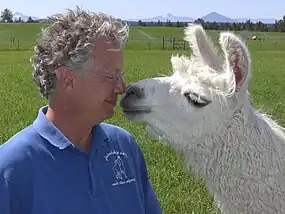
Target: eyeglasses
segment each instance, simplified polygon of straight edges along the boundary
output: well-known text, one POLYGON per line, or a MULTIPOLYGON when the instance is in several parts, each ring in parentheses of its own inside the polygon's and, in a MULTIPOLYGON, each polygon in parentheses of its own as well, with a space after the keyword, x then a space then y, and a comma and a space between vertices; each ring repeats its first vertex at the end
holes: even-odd
POLYGON ((117 81, 122 78, 124 77, 124 72, 114 73, 116 74, 110 74, 101 72, 97 72, 93 74, 106 77, 112 81, 117 81))

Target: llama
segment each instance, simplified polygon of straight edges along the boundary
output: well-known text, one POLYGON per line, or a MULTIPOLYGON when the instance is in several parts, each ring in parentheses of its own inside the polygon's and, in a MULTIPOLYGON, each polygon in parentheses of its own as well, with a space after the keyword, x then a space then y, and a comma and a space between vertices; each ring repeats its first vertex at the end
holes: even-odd
POLYGON ((186 167, 196 176, 202 177, 209 192, 214 198, 222 213, 232 214, 241 213, 261 213, 266 214, 285 213, 285 130, 268 116, 253 108, 248 90, 249 80, 251 76, 251 58, 248 49, 240 37, 230 32, 221 32, 219 39, 222 56, 218 53, 217 48, 200 25, 190 24, 185 29, 185 39, 192 49, 192 56, 188 57, 184 55, 171 57, 173 72, 171 76, 149 78, 130 84, 120 101, 120 107, 123 113, 129 121, 146 123, 149 134, 168 143, 178 153, 184 155, 186 167))

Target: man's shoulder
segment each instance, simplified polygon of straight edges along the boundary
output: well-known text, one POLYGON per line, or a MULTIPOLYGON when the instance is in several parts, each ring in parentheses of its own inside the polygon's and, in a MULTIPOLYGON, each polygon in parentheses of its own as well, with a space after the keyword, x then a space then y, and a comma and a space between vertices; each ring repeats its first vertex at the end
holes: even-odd
POLYGON ((28 142, 35 141, 39 138, 38 132, 37 132, 35 127, 32 125, 30 125, 26 127, 13 135, 13 136, 0 146, 0 152, 7 149, 17 146, 18 148, 22 148, 22 146, 27 144, 28 142))
POLYGON ((13 168, 17 165, 24 165, 29 162, 29 158, 31 157, 32 149, 33 151, 39 142, 40 138, 40 137, 37 132, 33 125, 31 125, 27 127, 18 132, 0 146, 0 174, 2 173, 9 168, 13 168))

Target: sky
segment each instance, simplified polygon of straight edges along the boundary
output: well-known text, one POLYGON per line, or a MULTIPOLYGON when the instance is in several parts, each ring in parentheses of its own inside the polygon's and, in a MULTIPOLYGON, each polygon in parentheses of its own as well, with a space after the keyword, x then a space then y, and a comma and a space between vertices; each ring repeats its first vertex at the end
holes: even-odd
POLYGON ((230 18, 249 18, 253 19, 258 18, 270 18, 281 19, 285 13, 285 6, 282 0, 238 0, 234 1, 230 0, 204 0, 200 1, 194 0, 143 0, 95 0, 26 0, 12 0, 8 1, 2 1, 0 5, 0 11, 8 7, 13 13, 18 12, 28 16, 32 16, 40 18, 44 18, 58 12, 66 12, 67 9, 74 9, 78 6, 85 9, 95 12, 104 12, 119 18, 123 19, 150 18, 156 16, 164 15, 170 13, 175 16, 186 16, 194 18, 202 17, 211 12, 216 12, 221 14, 230 18))

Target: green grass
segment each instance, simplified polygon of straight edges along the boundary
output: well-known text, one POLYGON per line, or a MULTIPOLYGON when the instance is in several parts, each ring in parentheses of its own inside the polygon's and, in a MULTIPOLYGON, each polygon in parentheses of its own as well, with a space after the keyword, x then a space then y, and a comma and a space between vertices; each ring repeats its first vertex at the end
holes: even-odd
MULTIPOLYGON (((1 99, 0 104, 1 108, 0 115, 0 143, 4 142, 17 132, 29 124, 35 119, 39 107, 47 102, 40 98, 31 77, 31 68, 28 60, 32 53, 32 49, 36 36, 42 25, 36 24, 25 24, 17 25, 1 24, 0 29, 0 77, 1 81, 0 88, 1 99), (20 51, 16 51, 16 45, 10 44, 10 36, 15 36, 16 40, 20 39, 20 51)), ((202 182, 193 179, 190 172, 185 171, 182 158, 177 156, 169 147, 149 138, 142 124, 134 124, 126 121, 117 107, 114 118, 106 121, 123 127, 135 136, 144 153, 149 171, 150 177, 162 207, 164 213, 168 214, 211 213, 217 213, 212 200, 202 182)), ((262 108, 285 126, 285 58, 285 35, 280 33, 268 33, 266 39, 261 43, 254 41, 248 41, 253 61, 253 80, 250 86, 250 91, 254 99, 254 103, 258 108, 262 108)), ((152 77, 160 73, 168 74, 171 70, 169 58, 173 54, 181 51, 161 50, 161 36, 182 38, 182 29, 172 28, 135 27, 131 29, 129 43, 124 51, 126 78, 127 83, 147 77, 152 77), (142 40, 144 37, 138 29, 157 39, 153 39, 150 51, 148 47, 148 41, 142 40)), ((211 35, 217 35, 217 32, 211 32, 211 35)))

